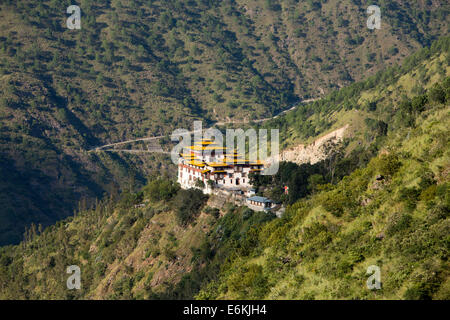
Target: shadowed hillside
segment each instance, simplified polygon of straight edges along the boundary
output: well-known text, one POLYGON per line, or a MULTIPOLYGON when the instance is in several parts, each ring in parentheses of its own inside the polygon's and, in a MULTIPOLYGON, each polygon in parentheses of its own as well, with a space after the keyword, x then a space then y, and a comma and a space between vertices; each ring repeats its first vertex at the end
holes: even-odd
MULTIPOLYGON (((0 299, 177 299, 184 298, 211 299, 450 299, 448 255, 449 249, 449 134, 450 69, 448 62, 448 39, 442 39, 429 49, 420 51, 393 74, 389 70, 376 76, 391 81, 382 81, 369 86, 367 81, 329 95, 315 105, 323 107, 317 118, 337 126, 344 120, 349 123, 349 133, 333 157, 312 165, 281 162, 279 172, 273 176, 252 176, 258 194, 267 195, 287 205, 286 213, 279 219, 270 214, 228 204, 214 208, 215 199, 208 199, 198 190, 181 190, 173 181, 152 175, 143 189, 110 196, 88 208, 80 208, 76 215, 45 229, 34 225, 27 230, 23 242, 15 246, 7 246, 0 249, 0 299), (78 265, 82 271, 82 290, 69 291, 66 286, 68 265, 78 265), (366 288, 367 266, 376 265, 381 269, 381 290, 370 290, 366 288), (340 96, 359 103, 357 108, 338 108, 340 96), (289 195, 282 193, 284 185, 289 185, 289 195), (419 93, 412 89, 418 84, 423 88, 419 93)), ((291 123, 301 114, 297 110, 293 119, 290 114, 276 119, 300 136, 306 132, 291 123)))
POLYGON ((47 225, 71 214, 83 197, 90 201, 107 193, 125 190, 132 184, 143 185, 148 174, 158 171, 174 172, 169 162, 160 157, 116 154, 86 154, 86 150, 103 144, 137 138, 171 133, 174 128, 189 128, 195 118, 206 122, 231 119, 257 119, 270 116, 289 107, 300 98, 316 97, 364 78, 386 66, 395 64, 417 49, 448 32, 448 5, 431 1, 408 3, 401 1, 387 1, 379 3, 383 13, 381 30, 369 30, 366 26, 368 2, 362 1, 203 1, 97 1, 88 0, 78 1, 82 11, 81 31, 66 29, 66 8, 73 3, 69 0, 21 1, 1 0, 0 5, 0 154, 1 195, 2 202, 0 244, 20 241, 25 226, 33 221, 47 225))

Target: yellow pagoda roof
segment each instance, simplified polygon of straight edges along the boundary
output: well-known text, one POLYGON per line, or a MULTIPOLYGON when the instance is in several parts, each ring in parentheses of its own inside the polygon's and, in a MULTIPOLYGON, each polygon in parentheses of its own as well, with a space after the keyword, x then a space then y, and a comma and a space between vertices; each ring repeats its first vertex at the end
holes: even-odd
POLYGON ((196 160, 192 161, 190 161, 187 163, 194 166, 203 167, 206 165, 204 163, 200 161, 195 161, 196 160))
POLYGON ((196 151, 200 151, 205 149, 205 147, 196 145, 192 145, 194 146, 189 146, 185 148, 190 149, 196 151))
POLYGON ((214 140, 205 138, 198 141, 202 142, 214 142, 212 141, 214 140))
POLYGON ((205 173, 212 171, 208 169, 204 170, 201 171, 202 174, 205 173))
POLYGON ((213 167, 228 167, 229 165, 229 164, 222 162, 210 162, 212 163, 207 163, 208 166, 213 167))
POLYGON ((211 140, 200 140, 202 141, 198 141, 193 144, 197 145, 207 145, 216 144, 211 140))
POLYGON ((243 163, 241 164, 247 163, 250 161, 246 159, 229 158, 225 158, 224 157, 223 162, 228 163, 243 163))
POLYGON ((213 174, 218 173, 226 173, 226 171, 222 170, 217 170, 219 171, 214 171, 212 172, 213 174))
POLYGON ((224 150, 228 149, 226 147, 216 146, 209 146, 204 148, 206 149, 204 150, 224 150))
POLYGON ((209 146, 193 145, 194 146, 189 146, 185 148, 196 151, 209 150, 224 150, 228 149, 226 147, 214 146, 209 146))

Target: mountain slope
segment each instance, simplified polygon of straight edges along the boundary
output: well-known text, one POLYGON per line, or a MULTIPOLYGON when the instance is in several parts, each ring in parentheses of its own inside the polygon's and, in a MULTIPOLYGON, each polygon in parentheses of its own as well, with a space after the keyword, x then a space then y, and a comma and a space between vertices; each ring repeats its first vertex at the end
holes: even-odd
MULTIPOLYGON (((415 67, 395 77, 395 81, 360 91, 350 98, 355 100, 380 94, 387 99, 378 103, 381 110, 390 110, 390 117, 386 120, 387 130, 372 132, 378 125, 368 121, 356 121, 360 111, 347 110, 347 118, 361 124, 344 146, 350 152, 335 163, 334 180, 329 173, 330 162, 311 169, 311 176, 296 175, 305 171, 286 164, 280 165, 280 180, 268 182, 275 191, 290 182, 290 199, 280 199, 291 204, 281 220, 270 215, 228 205, 213 210, 214 198, 207 201, 198 192, 180 190, 171 181, 150 177, 148 186, 138 193, 128 193, 106 199, 91 209, 81 208, 78 214, 42 231, 40 227, 31 227, 21 245, 0 248, 0 297, 9 299, 78 298, 123 299, 193 298, 207 299, 226 298, 367 299, 392 298, 449 299, 448 269, 449 155, 448 127, 449 122, 450 70, 442 75, 436 67, 441 60, 448 71, 448 46, 436 46, 433 54, 418 61, 415 67), (417 95, 401 96, 403 85, 420 78, 421 65, 426 66, 426 90, 417 95), (82 271, 82 291, 69 291, 66 287, 68 265, 79 265, 82 271), (371 264, 381 267, 382 290, 370 291, 365 286, 367 278, 366 271, 371 264), (355 147, 360 142, 363 148, 355 147)), ((323 105, 336 98, 335 94, 324 99, 323 105)), ((366 110, 363 116, 373 115, 374 110, 366 110)))
POLYGON ((0 244, 19 242, 25 226, 33 222, 47 225, 71 214, 79 200, 84 197, 89 201, 108 193, 126 189, 136 182, 143 185, 148 174, 161 170, 174 173, 167 158, 103 153, 98 155, 87 154, 86 150, 102 144, 147 136, 171 133, 174 128, 191 128, 193 118, 208 121, 266 117, 288 107, 300 97, 316 96, 364 77, 401 60, 415 50, 448 32, 448 5, 431 1, 420 1, 412 4, 401 1, 381 2, 383 24, 382 30, 372 31, 366 28, 366 2, 329 0, 325 2, 271 1, 132 1, 118 0, 102 2, 83 0, 78 3, 82 10, 82 30, 68 30, 65 25, 67 7, 73 3, 67 0, 21 1, 1 0, 0 5, 0 110, 1 194, 4 205, 1 211, 0 244))
POLYGON ((256 234, 252 249, 235 257, 222 267, 218 280, 209 284, 197 297, 201 299, 245 299, 249 298, 266 299, 446 299, 450 298, 448 254, 450 249, 448 235, 450 230, 449 211, 449 175, 450 161, 448 131, 450 117, 448 104, 430 108, 417 118, 413 128, 393 133, 383 151, 364 168, 357 170, 336 185, 325 185, 321 187, 324 191, 289 207, 283 219, 274 221, 265 226, 256 234), (378 266, 381 271, 381 290, 368 290, 365 284, 369 277, 366 272, 370 265, 378 266))
POLYGON ((431 47, 421 49, 405 59, 402 65, 394 66, 347 87, 333 92, 322 99, 306 105, 301 105, 294 110, 285 115, 264 123, 263 128, 279 127, 283 147, 290 147, 295 146, 299 143, 311 142, 319 135, 349 125, 352 134, 359 134, 360 140, 370 143, 376 132, 366 137, 361 136, 371 130, 365 123, 365 118, 390 123, 391 128, 395 128, 399 125, 391 121, 397 110, 399 103, 407 97, 411 97, 422 94, 436 82, 446 76, 449 71, 449 55, 450 41, 448 37, 442 37, 441 39, 433 43, 431 47))

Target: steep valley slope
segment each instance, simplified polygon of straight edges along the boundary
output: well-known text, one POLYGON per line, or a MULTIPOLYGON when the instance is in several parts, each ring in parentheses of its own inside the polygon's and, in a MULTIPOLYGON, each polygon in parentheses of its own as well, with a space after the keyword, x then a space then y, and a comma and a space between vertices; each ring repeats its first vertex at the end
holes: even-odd
MULTIPOLYGON (((382 30, 369 30, 366 25, 368 1, 354 0, 301 1, 289 0, 164 1, 150 0, 79 1, 82 14, 81 30, 66 29, 66 10, 72 1, 0 0, 0 158, 0 245, 20 242, 26 225, 33 223, 47 226, 73 214, 81 200, 90 205, 106 194, 137 190, 146 183, 147 177, 156 172, 169 176, 174 174, 174 167, 166 157, 155 155, 137 155, 117 153, 87 153, 90 149, 109 143, 150 136, 170 134, 175 128, 190 128, 195 118, 207 123, 248 118, 252 120, 269 117, 287 108, 300 99, 325 95, 402 61, 413 52, 448 33, 449 5, 444 1, 379 1, 383 12, 382 30)), ((314 124, 300 129, 313 138, 330 128, 314 124)), ((304 136, 288 135, 287 141, 302 143, 304 136)))
MULTIPOLYGON (((429 49, 423 49, 406 61, 403 67, 376 76, 382 81, 370 79, 329 95, 315 104, 322 112, 308 115, 309 105, 276 119, 289 143, 295 144, 300 138, 311 137, 312 132, 342 128, 345 123, 349 125, 342 143, 342 149, 335 163, 325 162, 323 171, 295 181, 309 191, 289 206, 281 220, 269 214, 227 204, 217 210, 199 190, 182 190, 170 179, 153 176, 142 190, 112 194, 89 208, 81 208, 75 215, 45 229, 34 225, 26 231, 24 240, 18 245, 2 247, 0 251, 0 299, 159 299, 164 298, 237 299, 450 299, 449 266, 449 178, 450 158, 449 149, 450 97, 449 38, 443 38, 429 49), (66 268, 71 265, 80 266, 82 273, 82 290, 66 290, 66 268), (381 290, 368 290, 366 269, 372 265, 381 268, 381 290), (333 169, 334 179, 330 179, 329 169, 333 169)), ((273 181, 261 181, 282 190, 276 176, 273 181)), ((289 170, 279 173, 289 179, 295 174, 289 170)))

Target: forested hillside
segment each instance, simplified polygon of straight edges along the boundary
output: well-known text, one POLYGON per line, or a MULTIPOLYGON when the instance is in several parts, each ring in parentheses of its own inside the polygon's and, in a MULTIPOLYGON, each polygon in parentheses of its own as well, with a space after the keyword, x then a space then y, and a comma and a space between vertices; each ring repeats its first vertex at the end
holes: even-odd
MULTIPOLYGON (((146 187, 138 192, 133 191, 107 197, 91 208, 81 208, 76 215, 44 230, 40 226, 29 228, 21 245, 0 248, 0 298, 39 299, 48 298, 77 299, 81 298, 122 299, 196 298, 201 299, 397 299, 446 299, 450 298, 448 266, 449 235, 449 109, 450 93, 449 40, 444 38, 429 49, 420 51, 406 62, 392 77, 392 70, 378 75, 379 79, 389 79, 367 87, 367 81, 353 85, 354 97, 346 89, 332 94, 317 103, 324 111, 317 115, 335 126, 341 117, 352 124, 352 133, 344 143, 334 162, 324 162, 312 167, 299 167, 292 164, 281 164, 279 175, 258 181, 259 191, 280 196, 280 200, 289 205, 283 218, 279 219, 270 214, 253 212, 247 208, 227 205, 215 210, 208 199, 196 190, 181 190, 171 180, 151 176, 146 187), (68 265, 79 265, 82 272, 82 290, 69 291, 66 287, 68 265), (380 266, 382 286, 381 290, 368 291, 366 270, 369 265, 380 266), (341 95, 356 104, 343 109, 335 103, 341 95), (291 185, 289 197, 281 196, 279 192, 285 184, 291 185)), ((288 129, 302 134, 291 115, 279 118, 280 124, 290 120, 288 129)))
POLYGON ((373 132, 365 137, 360 136, 361 140, 366 144, 371 142, 380 129, 375 126, 381 122, 390 122, 390 126, 396 128, 400 124, 391 122, 392 117, 399 107, 399 103, 407 97, 420 95, 433 86, 437 80, 441 79, 448 74, 448 66, 450 62, 448 53, 450 40, 448 36, 434 42, 431 46, 419 50, 404 60, 402 64, 393 66, 379 72, 362 81, 357 82, 339 90, 334 91, 320 100, 300 106, 283 116, 264 123, 264 128, 276 127, 280 128, 283 146, 291 146, 301 142, 313 141, 317 135, 348 125, 352 126, 354 130, 358 130, 365 133, 373 132), (372 130, 365 130, 364 127, 369 128, 372 130))
POLYGON ((196 296, 200 299, 436 299, 450 299, 449 253, 450 211, 450 200, 449 169, 450 165, 449 132, 450 116, 449 109, 450 77, 445 82, 446 96, 441 89, 428 91, 427 95, 414 97, 403 101, 397 112, 394 120, 401 122, 400 128, 390 132, 378 155, 367 166, 356 170, 337 184, 323 184, 316 187, 316 192, 308 199, 301 200, 288 208, 284 216, 256 229, 249 248, 234 255, 222 268, 217 280, 210 283, 196 296), (369 275, 365 273, 370 265, 379 266, 381 274, 381 290, 369 290, 366 285, 369 275))
POLYGON ((288 0, 228 1, 158 1, 154 0, 140 1, 112 0, 108 1, 0 0, 0 178, 0 198, 3 204, 0 214, 0 244, 20 241, 25 226, 33 222, 48 225, 71 214, 79 200, 84 197, 90 202, 106 193, 129 189, 130 185, 143 185, 147 175, 155 171, 171 171, 170 165, 161 157, 112 154, 108 153, 88 154, 86 150, 105 143, 173 132, 174 128, 191 127, 193 118, 208 121, 266 117, 290 106, 300 98, 315 97, 370 75, 386 66, 395 64, 417 49, 448 32, 448 3, 435 1, 379 1, 382 12, 382 30, 369 30, 366 26, 368 2, 356 0, 300 1, 288 0), (73 4, 80 5, 82 12, 81 30, 66 29, 66 8, 73 4))

